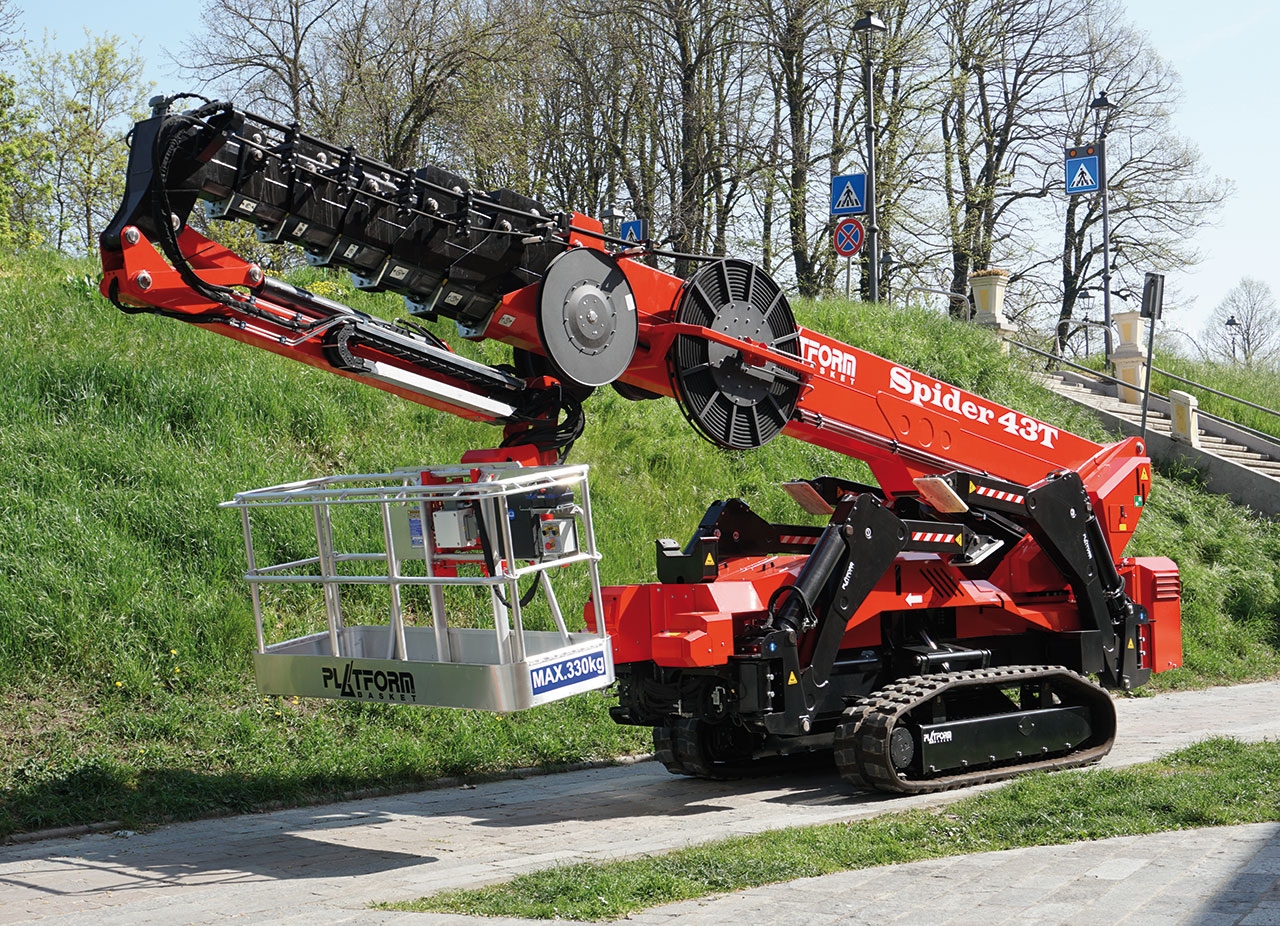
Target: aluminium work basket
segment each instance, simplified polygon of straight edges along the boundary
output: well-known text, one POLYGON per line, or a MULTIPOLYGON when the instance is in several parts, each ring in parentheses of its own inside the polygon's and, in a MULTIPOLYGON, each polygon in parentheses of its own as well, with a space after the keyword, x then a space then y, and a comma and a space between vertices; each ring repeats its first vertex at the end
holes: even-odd
POLYGON ((241 511, 257 637, 255 672, 261 693, 357 701, 515 711, 609 685, 614 679, 612 652, 600 610, 600 589, 586 466, 523 467, 516 464, 461 465, 399 469, 391 473, 330 476, 242 492, 221 506, 241 511), (596 632, 569 630, 555 587, 570 584, 590 598, 596 632), (273 643, 267 638, 298 622, 300 610, 315 630, 273 643), (447 609, 450 594, 462 602, 465 619, 452 624, 447 609), (289 598, 276 612, 263 601, 274 594, 289 598), (315 544, 299 557, 299 537, 310 535, 315 544), (307 591, 313 607, 298 607, 298 590, 307 591), (279 562, 260 562, 267 549, 280 551, 279 562), (385 607, 385 621, 368 618, 385 607), (545 630, 524 626, 541 621, 545 630))

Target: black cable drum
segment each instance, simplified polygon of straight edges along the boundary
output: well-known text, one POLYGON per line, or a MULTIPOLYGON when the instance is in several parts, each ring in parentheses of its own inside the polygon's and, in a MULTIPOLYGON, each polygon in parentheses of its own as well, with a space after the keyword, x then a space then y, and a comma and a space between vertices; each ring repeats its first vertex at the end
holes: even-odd
MULTIPOLYGON (((801 391, 797 374, 770 362, 758 367, 747 362, 739 351, 698 337, 679 335, 671 350, 670 361, 680 407, 690 422, 712 442, 729 449, 752 449, 762 446, 781 432, 793 414, 801 391)), ((797 322, 783 293, 767 273, 748 261, 728 259, 705 265, 686 282, 676 321, 701 326, 741 339, 748 339, 798 357, 800 350, 797 322)))

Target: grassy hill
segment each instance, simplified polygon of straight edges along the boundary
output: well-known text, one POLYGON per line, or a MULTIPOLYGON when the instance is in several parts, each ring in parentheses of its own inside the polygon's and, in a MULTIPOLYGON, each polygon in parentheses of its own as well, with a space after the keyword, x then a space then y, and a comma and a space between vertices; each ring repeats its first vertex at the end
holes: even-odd
MULTIPOLYGON (((239 518, 216 507, 239 490, 335 472, 378 472, 406 464, 454 462, 466 448, 494 445, 500 434, 169 320, 121 314, 96 294, 96 264, 38 255, 0 263, 0 359, 6 376, 0 399, 0 735, 0 833, 106 820, 142 823, 235 811, 274 802, 306 802, 371 788, 407 789, 440 777, 607 757, 647 748, 647 735, 611 723, 604 695, 585 696, 504 718, 472 712, 265 699, 255 694, 251 665, 254 638, 239 518)), ((606 584, 652 580, 654 537, 686 539, 712 500, 740 496, 767 517, 796 521, 798 511, 776 485, 784 479, 828 473, 868 479, 862 464, 783 438, 753 453, 724 453, 696 437, 671 401, 629 403, 602 389, 588 403, 588 427, 570 459, 591 464, 593 500, 606 584)), ((1280 672, 1280 530, 1178 478, 1161 477, 1130 552, 1168 554, 1182 566, 1187 667, 1159 678, 1162 685, 1201 685, 1280 672)), ((1030 383, 1016 360, 1001 355, 988 335, 933 315, 834 302, 796 307, 801 322, 1094 439, 1106 439, 1092 419, 1030 383)), ((370 311, 399 312, 398 300, 336 292, 370 311)), ((504 359, 497 344, 465 349, 493 363, 504 359)))
MULTIPOLYGON (((1154 366, 1187 380, 1203 384, 1223 393, 1244 398, 1253 403, 1273 410, 1280 409, 1280 377, 1276 370, 1239 364, 1219 364, 1157 353, 1154 366)), ((1185 383, 1155 372, 1152 378, 1152 391, 1167 395, 1172 388, 1196 393, 1201 411, 1224 418, 1280 439, 1280 418, 1223 397, 1189 387, 1185 383)))

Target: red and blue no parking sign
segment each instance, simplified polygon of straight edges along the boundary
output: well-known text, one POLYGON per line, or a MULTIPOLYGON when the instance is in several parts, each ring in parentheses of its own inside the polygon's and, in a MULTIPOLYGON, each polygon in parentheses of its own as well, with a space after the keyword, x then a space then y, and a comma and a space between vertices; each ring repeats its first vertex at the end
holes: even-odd
POLYGON ((836 253, 843 257, 850 258, 857 254, 861 248, 865 238, 864 227, 858 219, 846 217, 841 219, 835 226, 833 240, 836 253))

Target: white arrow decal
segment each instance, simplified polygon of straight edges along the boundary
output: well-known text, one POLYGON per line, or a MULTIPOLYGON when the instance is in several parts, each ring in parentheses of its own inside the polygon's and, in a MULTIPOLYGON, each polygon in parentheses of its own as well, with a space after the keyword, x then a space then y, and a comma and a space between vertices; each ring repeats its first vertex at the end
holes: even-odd
POLYGON ((909 606, 913 606, 917 604, 921 604, 923 601, 923 596, 919 594, 908 594, 906 597, 906 602, 909 606))

